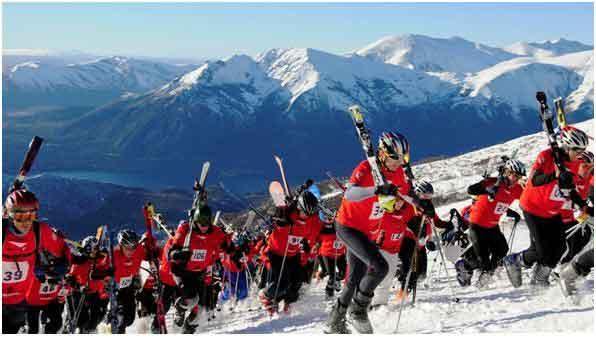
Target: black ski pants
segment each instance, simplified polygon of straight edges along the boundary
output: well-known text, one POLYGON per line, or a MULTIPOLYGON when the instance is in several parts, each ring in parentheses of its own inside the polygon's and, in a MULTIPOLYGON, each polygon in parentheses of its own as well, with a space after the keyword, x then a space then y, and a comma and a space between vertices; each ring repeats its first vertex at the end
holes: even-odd
POLYGON ((283 257, 270 252, 269 251, 268 256, 271 266, 269 270, 267 285, 264 292, 266 297, 277 302, 284 300, 287 304, 294 302, 298 299, 299 291, 303 281, 303 274, 298 255, 285 258, 285 264, 283 261, 283 257), (283 264, 283 272, 282 269, 282 262, 283 264), (277 291, 277 298, 276 295, 276 289, 277 291))
POLYGON ((347 264, 345 254, 336 258, 334 257, 330 257, 320 256, 324 269, 327 273, 329 277, 327 283, 326 287, 332 294, 331 290, 335 290, 335 283, 344 279, 346 271, 347 264))
MULTIPOLYGON (((406 284, 407 274, 411 267, 412 258, 415 251, 416 241, 410 238, 404 238, 398 255, 402 263, 400 272, 398 279, 401 283, 401 288, 404 289, 406 284)), ((413 287, 417 282, 419 276, 426 275, 427 267, 427 255, 424 248, 418 248, 416 258, 414 259, 416 268, 411 273, 408 289, 413 289, 413 287)))
POLYGON ((2 334, 14 334, 18 333, 19 329, 26 324, 27 312, 27 305, 23 303, 19 304, 9 305, 2 304, 2 334))
POLYGON ((126 327, 130 326, 134 322, 136 310, 136 289, 131 286, 125 288, 119 289, 117 293, 117 307, 116 311, 117 321, 117 333, 125 333, 126 327))
POLYGON ((64 304, 54 300, 54 301, 44 306, 30 306, 27 311, 27 318, 28 334, 35 334, 39 333, 39 329, 40 315, 41 317, 41 322, 44 327, 44 334, 55 334, 62 326, 62 315, 64 308, 64 304))
POLYGON ((587 276, 590 272, 590 271, 594 266, 594 254, 593 237, 592 240, 589 244, 584 247, 578 255, 574 257, 571 263, 576 271, 582 276, 587 276))
POLYGON ((583 229, 575 231, 572 236, 567 235, 567 230, 577 225, 577 221, 572 222, 564 224, 565 231, 566 237, 569 236, 566 240, 566 249, 563 256, 560 260, 561 264, 567 263, 583 249, 590 241, 592 237, 592 231, 590 227, 586 226, 583 229))
POLYGON ((347 227, 337 222, 336 229, 338 238, 345 244, 348 250, 347 254, 348 270, 348 280, 338 299, 342 305, 348 306, 351 302, 356 290, 371 298, 374 296, 374 291, 384 278, 388 271, 388 263, 382 255, 377 245, 373 242, 363 233, 355 229, 347 227))
MULTIPOLYGON (((174 301, 177 296, 178 290, 178 286, 173 286, 162 284, 162 299, 164 306, 164 313, 168 314, 167 313, 174 302, 174 301)), ((156 316, 157 310, 157 304, 154 304, 153 310, 152 314, 155 314, 152 324, 152 328, 158 328, 159 326, 157 315, 156 316)), ((154 301, 157 302, 157 300, 154 301)))
POLYGON ((564 226, 560 215, 550 218, 542 218, 527 212, 523 211, 530 235, 530 247, 522 252, 523 262, 528 268, 535 263, 552 268, 556 266, 564 250, 565 243, 564 226))
POLYGON ((482 271, 491 272, 495 270, 506 255, 509 248, 505 237, 498 226, 490 228, 486 228, 475 224, 471 224, 469 230, 469 237, 471 241, 473 250, 478 260, 480 270, 482 271))

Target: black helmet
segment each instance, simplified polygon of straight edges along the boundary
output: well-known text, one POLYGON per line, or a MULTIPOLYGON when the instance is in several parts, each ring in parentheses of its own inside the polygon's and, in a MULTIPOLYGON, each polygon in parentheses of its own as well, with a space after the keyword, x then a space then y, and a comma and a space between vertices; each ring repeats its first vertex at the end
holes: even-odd
POLYGON ((204 204, 204 205, 199 206, 199 208, 194 211, 193 218, 193 223, 204 227, 206 226, 210 226, 212 223, 212 213, 210 208, 208 205, 204 204))
POLYGON ((298 196, 297 205, 298 209, 308 215, 314 215, 318 210, 318 200, 315 195, 311 192, 307 190, 303 192, 298 196))
POLYGON ((90 254, 93 250, 95 248, 100 244, 95 236, 87 236, 81 241, 81 245, 85 253, 90 254))
POLYGON ((429 181, 423 179, 416 181, 414 184, 414 191, 419 198, 426 197, 431 199, 434 194, 434 189, 432 185, 429 181))
POLYGON ((117 236, 117 241, 120 246, 127 247, 135 247, 138 245, 139 241, 139 237, 134 230, 130 229, 124 229, 120 231, 119 232, 117 236))

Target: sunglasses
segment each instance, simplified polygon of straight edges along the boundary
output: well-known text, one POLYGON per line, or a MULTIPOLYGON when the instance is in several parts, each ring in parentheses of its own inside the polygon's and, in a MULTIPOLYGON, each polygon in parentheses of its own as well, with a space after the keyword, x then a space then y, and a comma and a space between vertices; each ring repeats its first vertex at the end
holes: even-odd
POLYGON ((22 222, 23 221, 31 221, 37 219, 37 210, 15 210, 12 214, 12 218, 16 221, 22 222))
POLYGON ((567 148, 571 151, 573 151, 577 153, 580 153, 585 151, 585 148, 579 147, 569 147, 571 148, 567 148))

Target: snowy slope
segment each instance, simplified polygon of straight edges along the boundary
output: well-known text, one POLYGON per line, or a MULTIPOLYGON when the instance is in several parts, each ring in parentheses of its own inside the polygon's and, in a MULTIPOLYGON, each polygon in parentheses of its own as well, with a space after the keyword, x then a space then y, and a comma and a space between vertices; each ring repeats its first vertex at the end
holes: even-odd
POLYGON ((586 45, 576 41, 572 41, 561 38, 555 40, 551 40, 540 42, 517 42, 511 45, 504 47, 503 49, 511 53, 523 56, 527 56, 548 57, 583 51, 592 50, 593 46, 586 45))
MULTIPOLYGON (((526 284, 516 290, 511 287, 503 270, 497 270, 494 281, 488 288, 480 290, 473 286, 462 288, 456 284, 454 266, 447 262, 447 274, 436 252, 429 254, 428 278, 418 286, 416 307, 407 307, 403 310, 399 333, 444 333, 457 334, 498 333, 577 332, 588 333, 594 330, 594 304, 593 299, 594 277, 593 272, 579 283, 580 294, 574 301, 564 298, 556 284, 545 290, 535 290, 526 284), (454 302, 455 297, 459 298, 459 302, 454 302)), ((276 315, 271 319, 263 310, 256 310, 258 303, 255 296, 239 303, 232 312, 230 303, 224 304, 214 320, 207 322, 205 315, 196 333, 248 333, 252 334, 277 333, 322 334, 329 311, 329 305, 324 300, 324 281, 313 281, 313 285, 303 288, 303 293, 299 301, 293 305, 291 313, 276 315)), ((415 177, 431 179, 439 196, 452 195, 479 179, 489 159, 519 149, 517 158, 529 165, 546 145, 544 134, 538 133, 449 159, 414 166, 415 177)), ((372 311, 370 317, 376 333, 390 334, 394 332, 399 306, 390 298, 390 303, 372 311)), ((523 250, 529 246, 529 233, 523 220, 517 227, 512 246, 513 251, 523 250)), ((451 208, 459 209, 468 204, 469 199, 440 206, 437 211, 441 218, 446 219, 451 208)), ((147 319, 137 319, 128 332, 146 333, 149 326, 147 319)), ((173 326, 173 311, 167 314, 168 332, 180 332, 179 328, 173 326)), ((593 120, 576 125, 592 134, 593 120)), ((506 238, 510 238, 511 228, 506 226, 502 229, 506 238)), ((530 278, 524 276, 526 283, 530 278)))
POLYGON ((436 38, 420 35, 411 34, 407 35, 385 37, 356 51, 356 54, 369 57, 376 60, 427 72, 444 72, 463 73, 476 72, 517 56, 504 50, 469 41, 459 37, 454 37, 446 39, 436 38))

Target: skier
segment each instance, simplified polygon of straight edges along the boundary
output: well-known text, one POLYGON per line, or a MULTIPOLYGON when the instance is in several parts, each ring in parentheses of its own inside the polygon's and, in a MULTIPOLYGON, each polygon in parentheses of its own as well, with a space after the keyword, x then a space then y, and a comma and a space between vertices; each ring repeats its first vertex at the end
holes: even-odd
POLYGON ((309 233, 309 229, 319 227, 318 208, 318 199, 308 190, 302 192, 295 201, 284 207, 277 207, 273 219, 274 223, 272 231, 267 241, 266 258, 269 264, 268 269, 269 273, 266 285, 259 293, 259 298, 266 311, 271 315, 277 312, 279 301, 284 301, 284 312, 289 311, 289 306, 298 299, 298 293, 303 281, 300 263, 300 251, 303 250, 308 253, 310 248, 304 248, 308 243, 306 237, 309 233))
POLYGON ((106 314, 109 297, 105 289, 106 278, 113 274, 110 264, 106 248, 100 248, 100 244, 96 236, 87 236, 81 243, 81 249, 72 252, 72 263, 69 273, 65 276, 65 280, 71 289, 69 307, 70 314, 69 319, 73 323, 67 323, 74 327, 78 327, 81 333, 91 333, 96 332, 98 324, 100 323, 106 314), (79 308, 78 321, 76 317, 79 308))
POLYGON ((48 333, 57 331, 61 326, 60 307, 55 301, 59 291, 59 284, 67 269, 68 250, 61 234, 47 223, 38 221, 39 202, 34 193, 22 189, 11 191, 4 204, 4 211, 7 218, 2 218, 2 270, 3 276, 2 291, 3 295, 2 304, 2 333, 16 334, 26 323, 27 311, 32 306, 44 306, 43 311, 50 321, 46 327, 48 333))
POLYGON ((116 322, 117 324, 115 333, 125 333, 126 328, 134 322, 136 309, 136 294, 141 288, 141 282, 139 274, 141 263, 145 258, 145 249, 139 243, 139 237, 133 229, 123 229, 117 233, 117 241, 118 245, 113 249, 114 271, 114 276, 117 287, 117 297, 116 322))
MULTIPOLYGON (((366 161, 361 162, 352 173, 347 189, 344 194, 336 220, 337 224, 336 229, 338 236, 347 247, 348 251, 347 257, 349 268, 348 280, 331 312, 327 321, 325 333, 350 333, 345 324, 346 313, 350 307, 349 316, 353 326, 361 333, 372 333, 373 329, 368 317, 368 308, 374 296, 374 290, 387 274, 388 265, 376 244, 368 238, 371 230, 382 217, 385 209, 391 210, 399 192, 404 195, 408 194, 410 187, 407 181, 402 167, 405 163, 405 156, 409 156, 409 144, 403 135, 384 131, 379 140, 379 145, 376 157, 380 165, 383 176, 388 183, 382 186, 375 187, 370 164, 366 161), (379 203, 379 196, 383 197, 384 204, 379 203)), ((424 210, 430 214, 434 214, 434 209, 431 205, 424 210)))
POLYGON ((319 248, 318 252, 320 260, 325 272, 328 276, 328 279, 325 290, 327 300, 332 300, 335 292, 341 290, 340 283, 345 277, 347 261, 346 260, 346 247, 337 237, 334 222, 324 222, 318 238, 319 248))
POLYGON ((455 266, 459 276, 458 280, 462 286, 469 285, 475 269, 479 269, 480 273, 477 283, 478 288, 484 287, 490 283, 495 270, 507 253, 509 248, 506 239, 499 226, 499 219, 504 215, 515 220, 515 222, 519 221, 521 215, 509 208, 511 203, 520 197, 523 189, 520 182, 526 174, 526 167, 520 160, 510 159, 503 166, 502 178, 486 178, 468 187, 468 194, 476 196, 475 202, 471 205, 469 221, 469 237, 472 243, 473 255, 467 255, 456 262, 455 266))
POLYGON ((204 281, 208 268, 213 265, 222 250, 227 249, 226 234, 218 227, 212 225, 211 209, 206 204, 202 204, 193 214, 192 225, 187 221, 182 222, 177 229, 168 258, 171 263, 171 270, 174 275, 181 294, 174 305, 176 309, 174 323, 180 327, 184 326, 184 333, 193 333, 198 326, 199 317, 198 312, 193 310, 199 302, 202 291, 205 287, 204 281), (185 246, 185 239, 189 236, 188 246, 185 246), (190 311, 189 316, 185 319, 186 311, 190 311))
POLYGON ((534 266, 532 273, 531 284, 545 286, 549 285, 549 278, 551 271, 556 265, 563 252, 564 247, 564 229, 561 214, 562 207, 571 198, 574 203, 583 209, 586 202, 580 199, 575 189, 574 176, 578 170, 579 164, 578 155, 584 152, 589 142, 588 136, 582 131, 572 126, 561 128, 557 136, 557 150, 563 162, 562 164, 567 170, 560 172, 555 163, 555 157, 552 148, 542 151, 538 156, 532 167, 527 184, 520 198, 520 205, 530 233, 530 247, 524 251, 506 256, 503 261, 511 284, 515 287, 521 286, 522 282, 521 268, 534 266), (570 191, 567 198, 562 191, 570 191))

